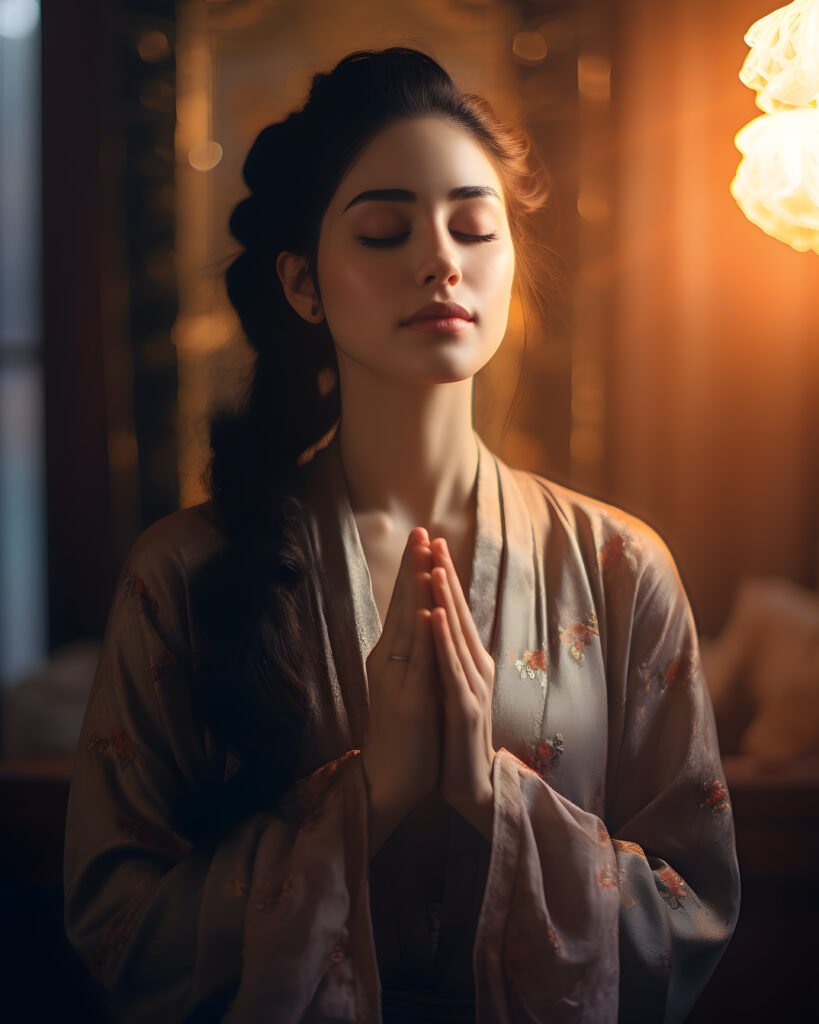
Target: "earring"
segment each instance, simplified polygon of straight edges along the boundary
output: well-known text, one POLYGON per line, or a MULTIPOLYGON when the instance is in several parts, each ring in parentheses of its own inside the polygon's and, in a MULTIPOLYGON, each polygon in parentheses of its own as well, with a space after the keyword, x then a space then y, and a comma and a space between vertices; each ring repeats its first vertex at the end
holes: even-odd
POLYGON ((318 305, 314 303, 311 308, 311 312, 313 316, 315 316, 319 313, 318 305))

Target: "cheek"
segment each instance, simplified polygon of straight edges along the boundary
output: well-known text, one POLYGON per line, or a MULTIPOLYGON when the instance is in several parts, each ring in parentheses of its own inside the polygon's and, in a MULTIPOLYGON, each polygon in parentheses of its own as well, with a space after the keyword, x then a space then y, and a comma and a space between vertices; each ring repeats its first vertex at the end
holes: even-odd
MULTIPOLYGON (((499 247, 494 252, 487 254, 486 258, 476 262, 473 272, 472 279, 478 295, 483 299, 487 312, 497 303, 501 304, 511 293, 514 270, 514 252, 511 246, 499 247)), ((505 308, 498 311, 505 313, 505 308)))
POLYGON ((329 315, 345 316, 352 314, 359 318, 375 312, 383 305, 391 290, 395 273, 391 268, 391 261, 374 258, 373 254, 356 248, 346 248, 326 253, 327 257, 319 266, 319 276, 322 283, 322 292, 329 315))

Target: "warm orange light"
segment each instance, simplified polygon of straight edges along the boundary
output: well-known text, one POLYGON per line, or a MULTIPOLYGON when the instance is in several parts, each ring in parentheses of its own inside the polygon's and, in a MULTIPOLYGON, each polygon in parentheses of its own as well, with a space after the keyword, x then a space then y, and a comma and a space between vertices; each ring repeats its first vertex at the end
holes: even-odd
POLYGON ((579 55, 577 65, 578 87, 580 95, 585 99, 595 101, 609 101, 611 92, 611 64, 607 58, 591 53, 579 55))
POLYGON ((796 0, 755 22, 744 36, 751 49, 739 73, 740 80, 756 92, 756 104, 767 113, 753 120, 736 134, 735 143, 743 156, 730 190, 745 215, 765 232, 802 252, 810 250, 819 253, 819 58, 819 0, 796 0))
POLYGON ((199 171, 209 171, 218 165, 222 158, 223 152, 221 145, 213 141, 207 141, 194 147, 189 151, 188 158, 190 165, 195 169, 199 171))
POLYGON ((137 42, 137 50, 141 59, 147 63, 152 63, 167 59, 171 54, 170 45, 167 37, 163 32, 156 30, 151 30, 141 34, 137 42))
POLYGON ((735 144, 743 155, 730 191, 747 218, 767 233, 801 252, 812 250, 819 255, 819 109, 810 107, 776 112, 758 117, 742 128, 735 137, 735 144))
POLYGON ((797 107, 816 106, 819 99, 819 0, 795 0, 786 6, 774 11, 753 24, 744 37, 751 49, 740 71, 740 80, 757 93, 756 104, 767 113, 797 107))
POLYGON ((523 63, 534 64, 542 62, 547 57, 547 45, 545 40, 539 32, 532 32, 522 31, 515 34, 513 41, 513 52, 515 57, 523 63))

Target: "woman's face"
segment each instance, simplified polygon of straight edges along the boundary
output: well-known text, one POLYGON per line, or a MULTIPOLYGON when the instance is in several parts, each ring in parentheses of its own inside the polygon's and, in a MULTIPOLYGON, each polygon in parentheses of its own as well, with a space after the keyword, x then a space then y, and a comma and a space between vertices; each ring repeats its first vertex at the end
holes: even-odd
POLYGON ((401 383, 431 384, 469 379, 489 361, 501 343, 506 330, 514 269, 514 253, 499 178, 478 143, 464 130, 441 118, 426 117, 396 121, 368 144, 341 183, 324 215, 320 233, 317 268, 323 311, 337 349, 342 377, 349 369, 344 358, 401 383), (441 328, 405 325, 406 319, 431 302, 455 303, 464 308, 472 319, 441 328))

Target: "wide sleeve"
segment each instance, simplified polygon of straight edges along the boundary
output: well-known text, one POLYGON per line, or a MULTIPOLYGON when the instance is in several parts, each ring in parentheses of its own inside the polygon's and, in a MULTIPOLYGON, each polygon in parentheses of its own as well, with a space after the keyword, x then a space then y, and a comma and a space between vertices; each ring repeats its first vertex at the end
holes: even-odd
POLYGON ((112 1021, 167 1022, 221 1020, 230 1006, 230 1021, 357 1020, 372 1012, 372 991, 377 991, 367 899, 367 794, 358 750, 350 750, 299 781, 285 797, 290 813, 283 817, 265 809, 245 819, 214 840, 192 842, 178 816, 191 794, 224 781, 225 760, 214 756, 213 738, 197 722, 191 698, 192 659, 184 574, 175 559, 142 536, 133 549, 120 578, 108 618, 101 657, 83 723, 68 802, 64 855, 65 927, 70 942, 101 986, 112 1021))
POLYGON ((491 855, 475 962, 480 1022, 683 1022, 709 978, 731 938, 738 917, 740 888, 732 815, 720 759, 713 710, 701 667, 695 621, 674 561, 663 541, 653 531, 641 544, 644 553, 636 585, 628 598, 608 609, 610 713, 610 746, 605 821, 568 800, 504 747, 493 764, 494 816, 491 855))

